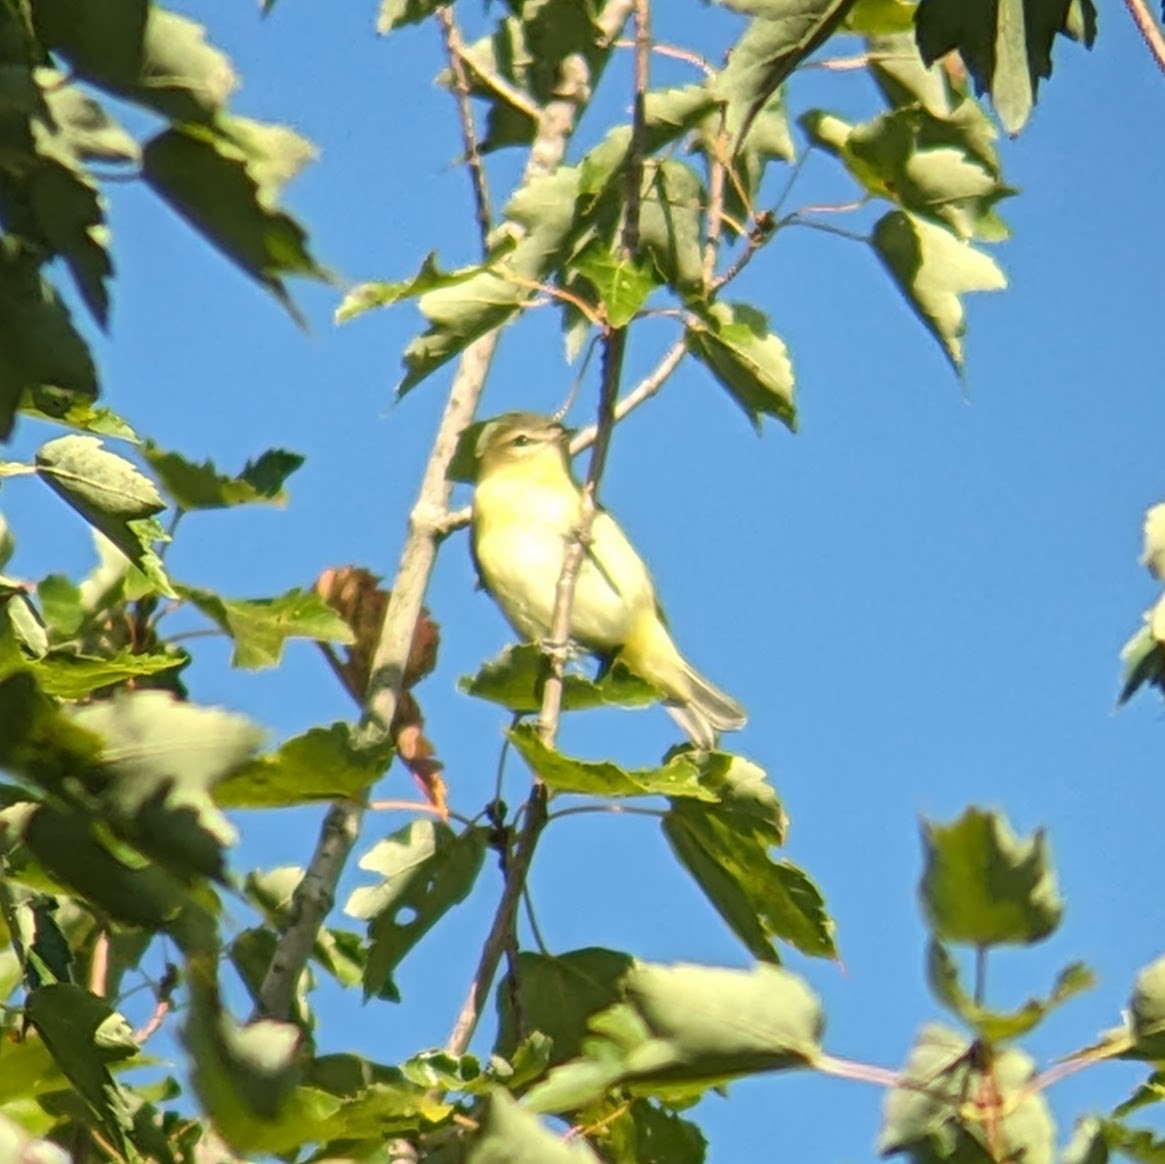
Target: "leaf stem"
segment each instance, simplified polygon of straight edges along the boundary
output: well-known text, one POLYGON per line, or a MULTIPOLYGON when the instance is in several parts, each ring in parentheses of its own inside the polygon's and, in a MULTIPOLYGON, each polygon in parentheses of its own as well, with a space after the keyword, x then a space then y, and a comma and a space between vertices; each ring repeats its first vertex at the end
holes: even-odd
POLYGON ((615 804, 588 804, 561 809, 550 813, 548 819, 555 820, 576 815, 602 813, 650 816, 662 819, 667 813, 663 810, 629 805, 615 804))
POLYGON ((1141 36, 1160 70, 1165 73, 1165 37, 1144 0, 1125 0, 1126 6, 1141 36))

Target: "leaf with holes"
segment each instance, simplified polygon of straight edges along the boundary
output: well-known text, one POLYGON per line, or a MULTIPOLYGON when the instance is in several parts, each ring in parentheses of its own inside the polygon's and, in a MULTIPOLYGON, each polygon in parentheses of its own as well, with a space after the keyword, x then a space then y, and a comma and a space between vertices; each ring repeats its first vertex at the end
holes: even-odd
POLYGON ((348 899, 344 912, 367 922, 370 945, 364 980, 365 998, 378 995, 400 1002, 400 995, 390 975, 409 952, 445 913, 468 896, 482 865, 486 846, 486 831, 472 826, 457 834, 441 821, 418 820, 373 847, 359 862, 360 868, 383 875, 384 880, 377 886, 357 888, 348 899))

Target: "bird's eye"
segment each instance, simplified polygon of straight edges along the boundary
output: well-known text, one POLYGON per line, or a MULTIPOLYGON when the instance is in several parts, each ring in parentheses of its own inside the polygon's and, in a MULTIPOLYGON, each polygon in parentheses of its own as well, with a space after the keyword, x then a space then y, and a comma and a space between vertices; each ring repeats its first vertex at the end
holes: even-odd
POLYGON ((519 448, 528 446, 532 443, 530 437, 524 434, 520 434, 511 439, 511 446, 519 448))

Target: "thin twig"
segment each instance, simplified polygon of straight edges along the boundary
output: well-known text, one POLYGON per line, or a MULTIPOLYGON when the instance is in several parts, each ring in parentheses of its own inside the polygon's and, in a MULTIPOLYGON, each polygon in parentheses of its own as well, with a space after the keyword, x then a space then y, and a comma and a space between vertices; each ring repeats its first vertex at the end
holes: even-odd
POLYGON ((571 816, 577 815, 601 813, 641 815, 662 818, 666 816, 666 810, 618 804, 595 804, 591 805, 572 806, 561 810, 557 810, 550 814, 550 819, 556 820, 571 816))
MULTIPOLYGON (((670 347, 653 370, 616 404, 614 418, 617 423, 657 393, 682 361, 687 351, 685 342, 682 338, 670 347)), ((597 426, 592 424, 578 431, 572 440, 570 446, 571 455, 576 456, 593 445, 597 435, 597 426)), ((472 512, 468 506, 448 513, 441 527, 443 533, 450 533, 469 524, 472 512)))
MULTIPOLYGON (((502 893, 467 997, 445 1047, 450 1054, 461 1055, 468 1047, 505 951, 511 945, 516 913, 537 844, 547 818, 547 793, 542 781, 536 780, 523 809, 522 827, 508 861, 502 893)), ((565 645, 568 639, 574 586, 594 510, 596 487, 604 465, 611 430, 625 335, 622 329, 613 329, 605 353, 597 436, 580 505, 578 532, 566 548, 549 634, 552 643, 565 645)), ((554 101, 544 110, 539 137, 547 134, 547 141, 535 141, 529 165, 557 165, 562 159, 565 142, 582 103, 589 97, 589 75, 581 58, 576 58, 559 83, 575 96, 567 108, 553 111, 554 101), (561 120, 562 135, 554 138, 561 120)), ((635 118, 642 123, 646 70, 639 61, 647 56, 646 0, 609 0, 598 23, 612 41, 633 9, 637 18, 637 43, 643 42, 637 53, 635 118)), ((539 722, 544 741, 553 744, 561 702, 565 649, 550 652, 551 673, 545 684, 539 722)), ((639 193, 642 176, 642 162, 633 156, 628 159, 629 178, 634 175, 635 197, 629 196, 623 236, 624 249, 630 240, 637 245, 639 193)), ((642 124, 633 128, 631 154, 644 139, 642 124)))
MULTIPOLYGON (((651 44, 651 52, 660 56, 681 61, 692 65, 700 70, 707 76, 712 76, 717 72, 707 59, 699 54, 683 47, 659 42, 651 44)), ((636 40, 626 39, 619 39, 614 42, 614 47, 622 49, 632 49, 636 47, 636 40)))
POLYGON ((463 58, 464 53, 461 35, 450 7, 440 7, 437 12, 451 72, 453 77, 465 154, 465 162, 472 186, 483 257, 488 258, 488 240, 492 225, 489 191, 480 152, 470 99, 470 91, 463 58))
POLYGON ((1165 37, 1144 0, 1126 0, 1126 6, 1147 47, 1161 71, 1165 73, 1165 37))
MULTIPOLYGON (((617 403, 614 410, 614 421, 619 422, 631 412, 656 394, 682 361, 687 351, 686 342, 681 338, 670 347, 654 369, 617 403)), ((576 433, 570 444, 571 455, 576 455, 593 445, 597 436, 597 425, 590 425, 576 433)))

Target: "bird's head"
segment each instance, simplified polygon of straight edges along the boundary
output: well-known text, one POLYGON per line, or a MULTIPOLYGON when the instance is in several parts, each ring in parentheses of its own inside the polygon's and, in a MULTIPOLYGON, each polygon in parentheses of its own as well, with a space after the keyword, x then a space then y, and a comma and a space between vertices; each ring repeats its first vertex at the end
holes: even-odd
POLYGON ((543 466, 561 466, 565 468, 567 464, 567 432, 559 422, 539 414, 526 412, 513 412, 502 415, 487 423, 482 430, 477 443, 479 479, 504 469, 543 466))

